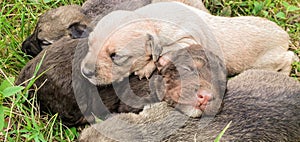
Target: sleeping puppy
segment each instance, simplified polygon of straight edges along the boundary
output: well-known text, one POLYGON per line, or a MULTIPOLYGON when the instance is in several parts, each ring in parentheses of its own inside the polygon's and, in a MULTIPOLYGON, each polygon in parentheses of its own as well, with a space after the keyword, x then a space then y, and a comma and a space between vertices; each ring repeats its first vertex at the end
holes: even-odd
POLYGON ((93 32, 89 35, 89 51, 82 63, 81 72, 91 82, 96 85, 104 85, 119 81, 133 73, 139 76, 149 78, 156 67, 155 64, 159 57, 170 51, 172 51, 187 47, 194 44, 199 44, 203 47, 224 59, 229 76, 235 75, 243 71, 251 68, 277 71, 285 74, 289 74, 292 62, 297 59, 293 52, 287 51, 289 41, 289 37, 287 33, 273 22, 262 18, 249 16, 231 18, 214 16, 202 11, 178 2, 160 2, 162 3, 151 4, 133 11, 116 11, 109 14, 99 21, 93 32))
MULTIPOLYGON (((148 106, 139 114, 126 113, 116 115, 100 123, 98 123, 82 131, 79 141, 84 142, 94 142, 98 141, 105 142, 127 141, 134 142, 163 141, 163 142, 184 141, 190 142, 193 141, 201 142, 214 141, 228 123, 232 122, 222 137, 220 141, 283 141, 287 142, 292 141, 298 141, 300 138, 300 128, 299 124, 300 118, 300 86, 299 82, 287 76, 274 71, 256 70, 248 70, 229 80, 227 86, 227 91, 224 97, 221 111, 213 118, 202 117, 201 119, 197 118, 188 118, 163 102, 148 106)), ((174 83, 174 88, 178 86, 174 83)))
POLYGON ((154 84, 152 88, 156 88, 156 95, 162 100, 167 102, 181 111, 191 117, 199 117, 203 115, 215 115, 218 111, 218 109, 222 101, 223 96, 225 92, 226 84, 226 68, 224 62, 217 56, 213 53, 209 51, 204 50, 204 48, 199 45, 192 45, 186 48, 171 52, 162 56, 156 64, 159 70, 160 79, 156 77, 152 77, 155 78, 149 80, 154 84))

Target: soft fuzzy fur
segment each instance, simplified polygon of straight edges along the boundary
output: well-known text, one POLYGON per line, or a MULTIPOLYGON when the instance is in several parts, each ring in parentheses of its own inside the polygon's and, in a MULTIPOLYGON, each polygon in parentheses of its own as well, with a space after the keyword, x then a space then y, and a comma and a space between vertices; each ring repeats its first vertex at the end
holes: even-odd
POLYGON ((253 70, 249 70, 229 80, 227 87, 227 92, 224 97, 222 110, 213 118, 209 118, 205 117, 200 119, 187 118, 164 103, 160 103, 146 107, 140 114, 121 114, 114 116, 103 122, 93 125, 82 132, 80 137, 80 141, 85 142, 92 142, 96 141, 107 142, 113 142, 118 140, 134 142, 151 141, 195 141, 200 142, 213 141, 228 123, 232 122, 230 126, 221 139, 221 141, 284 141, 286 142, 299 140, 300 126, 299 127, 300 115, 300 84, 294 79, 282 74, 273 71, 253 70))
MULTIPOLYGON (((88 51, 87 39, 80 37, 75 38, 69 35, 71 31, 70 27, 79 26, 83 24, 88 26, 82 26, 89 30, 93 30, 94 22, 89 25, 85 24, 92 19, 82 14, 86 12, 86 9, 82 10, 79 6, 71 6, 64 6, 47 12, 41 16, 34 32, 23 44, 22 49, 29 54, 36 57, 27 63, 20 73, 16 83, 19 84, 31 78, 32 78, 36 66, 41 60, 43 55, 46 54, 45 58, 41 67, 39 73, 43 72, 49 69, 45 74, 35 81, 35 85, 39 87, 46 81, 44 85, 38 90, 37 97, 42 111, 49 111, 53 113, 58 113, 62 119, 64 124, 71 126, 84 124, 88 121, 93 123, 94 119, 93 114, 104 119, 109 113, 120 112, 138 112, 142 109, 144 105, 153 101, 152 95, 150 96, 148 81, 143 80, 141 81, 135 76, 130 77, 131 89, 138 97, 146 97, 135 105, 125 100, 128 95, 132 95, 130 88, 122 87, 118 88, 118 92, 124 92, 125 95, 121 96, 122 102, 116 95, 115 90, 112 85, 105 86, 97 88, 82 76, 80 70, 80 63, 88 51), (51 44, 44 47, 41 43, 41 39, 53 39, 51 44), (125 102, 131 104, 126 106, 125 102), (83 114, 88 117, 83 118, 83 114), (104 105, 101 104, 101 98, 104 105), (79 22, 80 24, 73 24, 79 22), (42 49, 48 49, 45 51, 42 49)), ((104 13, 99 15, 95 18, 95 22, 99 20, 108 13, 114 10, 122 9, 127 10, 134 10, 144 5, 145 1, 130 1, 130 4, 126 5, 122 4, 110 5, 112 7, 108 9, 96 9, 104 13)), ((126 82, 120 82, 119 86, 129 85, 126 82)), ((88 31, 84 33, 79 33, 85 36, 88 36, 88 31)), ((90 0, 85 3, 91 2, 90 0)))
POLYGON ((167 102, 181 111, 191 117, 199 117, 205 115, 214 115, 218 112, 225 90, 226 86, 227 76, 224 62, 217 56, 211 52, 206 50, 199 45, 192 45, 186 48, 171 52, 161 57, 160 58, 157 64, 161 77, 153 77, 150 79, 154 80, 154 84, 157 89, 156 93, 158 97, 167 102))
MULTIPOLYGON (((142 7, 148 4, 156 2, 165 1, 169 0, 155 0, 151 3, 151 0, 87 0, 82 7, 76 5, 72 5, 62 6, 58 8, 52 9, 48 11, 40 16, 34 31, 22 44, 22 51, 31 56, 34 57, 44 49, 48 47, 52 44, 60 39, 65 36, 69 36, 75 39, 77 38, 81 38, 84 30, 88 29, 90 22, 100 17, 102 17, 115 10, 134 10, 138 8, 142 7)), ((208 12, 201 1, 189 0, 173 0, 175 1, 179 1, 195 7, 208 12)))
MULTIPOLYGON (((115 88, 111 85, 97 88, 82 77, 79 69, 73 69, 73 77, 72 74, 72 63, 74 56, 76 47, 79 42, 83 44, 85 39, 72 39, 65 37, 56 42, 43 51, 34 58, 28 62, 21 72, 15 84, 19 84, 31 78, 32 77, 37 65, 41 60, 45 53, 45 57, 39 70, 38 75, 45 71, 46 71, 41 77, 36 80, 34 85, 41 88, 37 92, 37 98, 40 105, 40 109, 43 111, 49 111, 52 113, 58 113, 64 124, 69 126, 85 124, 87 121, 94 122, 92 113, 98 117, 108 115, 104 110, 105 108, 112 113, 121 112, 139 112, 145 104, 155 101, 148 95, 150 94, 148 82, 146 79, 140 81, 137 76, 132 76, 129 80, 129 82, 121 82, 115 85, 121 87, 115 88), (132 107, 125 104, 120 100, 116 94, 116 90, 119 94, 124 93, 124 96, 130 97, 132 93, 128 93, 131 89, 138 97, 146 97, 143 105, 132 107), (104 107, 100 105, 101 100, 104 104, 104 107), (72 83, 75 85, 73 89, 72 83), (83 115, 87 116, 85 119, 83 115), (95 91, 91 92, 88 91, 95 91)), ((76 56, 83 56, 88 47, 80 44, 76 56)))
POLYGON ((229 76, 235 75, 247 69, 260 69, 277 71, 285 74, 289 74, 292 62, 298 59, 293 52, 288 51, 289 36, 285 31, 273 22, 263 18, 250 16, 238 17, 224 17, 214 16, 202 11, 178 2, 164 2, 145 6, 134 11, 116 11, 109 14, 99 21, 94 30, 89 37, 89 52, 83 61, 82 68, 82 72, 93 84, 102 85, 121 80, 133 73, 142 77, 149 77, 155 68, 154 64, 160 56, 172 50, 177 50, 193 44, 201 44, 204 48, 224 57, 229 76), (166 14, 159 14, 161 12, 166 14), (121 23, 127 23, 122 25, 121 23))

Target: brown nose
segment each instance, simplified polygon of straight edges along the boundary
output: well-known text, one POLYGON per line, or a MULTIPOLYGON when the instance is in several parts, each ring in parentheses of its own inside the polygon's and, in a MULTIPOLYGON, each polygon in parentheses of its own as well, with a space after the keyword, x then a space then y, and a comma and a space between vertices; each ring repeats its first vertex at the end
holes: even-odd
POLYGON ((86 78, 90 78, 94 76, 95 74, 94 70, 93 70, 89 68, 88 68, 85 67, 81 69, 81 71, 84 77, 85 76, 86 78))

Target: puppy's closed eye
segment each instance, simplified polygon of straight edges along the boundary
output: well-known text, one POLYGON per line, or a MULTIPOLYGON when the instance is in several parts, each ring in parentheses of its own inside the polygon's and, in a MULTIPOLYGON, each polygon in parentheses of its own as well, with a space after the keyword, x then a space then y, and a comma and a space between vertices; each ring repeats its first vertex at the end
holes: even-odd
POLYGON ((38 39, 42 47, 43 46, 47 46, 52 44, 52 43, 46 40, 42 39, 38 39))
POLYGON ((112 53, 110 56, 110 57, 114 64, 115 62, 116 65, 120 65, 118 66, 125 64, 130 57, 131 56, 121 55, 120 55, 116 53, 112 53))

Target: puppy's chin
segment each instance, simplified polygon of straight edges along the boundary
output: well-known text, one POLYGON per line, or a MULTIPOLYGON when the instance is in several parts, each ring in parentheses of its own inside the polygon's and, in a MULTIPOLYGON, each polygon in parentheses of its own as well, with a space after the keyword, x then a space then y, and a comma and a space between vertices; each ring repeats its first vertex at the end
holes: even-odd
POLYGON ((94 77, 89 78, 85 77, 88 81, 94 85, 99 85, 98 81, 97 81, 96 77, 92 76, 94 77))
POLYGON ((108 85, 112 83, 111 80, 103 79, 101 78, 100 80, 98 77, 94 76, 87 77, 83 75, 89 82, 96 86, 103 86, 108 85))
POLYGON ((203 113, 204 112, 200 109, 190 105, 177 104, 176 106, 176 110, 177 109, 186 115, 193 118, 201 117, 203 113))

